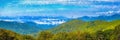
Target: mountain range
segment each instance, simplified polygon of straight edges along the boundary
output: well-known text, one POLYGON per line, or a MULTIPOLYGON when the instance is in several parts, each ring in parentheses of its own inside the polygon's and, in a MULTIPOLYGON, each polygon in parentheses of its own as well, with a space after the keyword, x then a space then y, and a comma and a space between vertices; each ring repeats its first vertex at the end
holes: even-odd
POLYGON ((69 18, 61 17, 50 17, 36 16, 21 16, 15 17, 11 17, 3 16, 5 17, 0 17, 0 28, 1 28, 14 31, 15 32, 23 34, 33 34, 38 32, 41 31, 45 30, 50 29, 57 26, 58 25, 63 23, 69 20, 69 18))
MULTIPOLYGON (((50 29, 56 30, 61 29, 59 31, 63 29, 65 30, 67 28, 69 29, 69 27, 66 27, 64 28, 65 27, 61 28, 58 27, 65 26, 69 26, 73 27, 73 26, 77 28, 76 26, 82 26, 84 30, 84 28, 87 26, 84 26, 88 24, 93 25, 100 25, 98 24, 91 24, 97 22, 95 21, 97 20, 103 20, 101 21, 97 21, 99 24, 99 22, 108 23, 103 21, 107 21, 110 22, 108 21, 119 20, 120 18, 120 14, 114 14, 112 15, 108 15, 110 16, 104 15, 97 16, 95 17, 91 17, 87 16, 76 18, 68 18, 60 16, 59 17, 47 16, 24 16, 12 17, 4 16, 0 16, 0 28, 1 28, 14 31, 18 33, 25 34, 32 34, 36 33, 40 31, 47 30, 52 30, 50 29), (89 22, 91 23, 84 22, 86 21, 94 21, 96 22, 89 22), (70 21, 72 20, 77 20, 75 21, 70 21), (59 29, 56 29, 57 28, 59 29)), ((101 23, 100 23, 101 25, 103 24, 101 23)), ((103 27, 105 27, 104 25, 103 27)), ((67 30, 69 31, 71 30, 67 30)), ((74 31, 73 29, 72 31, 74 31)))
POLYGON ((115 20, 119 20, 120 18, 120 14, 119 14, 115 13, 117 14, 106 15, 102 15, 94 17, 85 16, 77 18, 78 19, 85 21, 90 21, 99 20, 110 21, 115 20))

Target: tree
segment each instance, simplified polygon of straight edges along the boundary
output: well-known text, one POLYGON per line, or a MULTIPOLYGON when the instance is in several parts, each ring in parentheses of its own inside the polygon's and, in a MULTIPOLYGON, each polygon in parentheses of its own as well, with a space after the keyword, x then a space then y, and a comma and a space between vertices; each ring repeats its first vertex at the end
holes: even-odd
POLYGON ((114 40, 115 39, 116 40, 120 40, 120 25, 117 25, 115 28, 114 32, 115 36, 114 40))
POLYGON ((18 34, 11 31, 6 30, 2 29, 0 29, 0 40, 23 40, 22 36, 18 34))
POLYGON ((38 40, 50 40, 53 36, 53 34, 51 32, 47 31, 44 31, 40 32, 40 33, 37 39, 38 40))
POLYGON ((106 40, 105 34, 101 31, 97 31, 96 34, 96 40, 106 40))
POLYGON ((35 38, 29 35, 24 35, 23 38, 25 40, 37 40, 35 38))

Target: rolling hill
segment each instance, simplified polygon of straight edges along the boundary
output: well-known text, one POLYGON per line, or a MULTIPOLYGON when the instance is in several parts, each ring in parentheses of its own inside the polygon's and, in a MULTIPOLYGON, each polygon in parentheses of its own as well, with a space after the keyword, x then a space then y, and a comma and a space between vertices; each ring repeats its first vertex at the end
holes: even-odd
POLYGON ((93 33, 100 30, 105 31, 103 30, 114 29, 116 27, 114 26, 120 25, 120 20, 116 20, 109 22, 99 20, 86 22, 87 21, 78 20, 74 19, 76 20, 72 20, 62 24, 50 30, 52 32, 58 33, 59 32, 73 32, 80 31, 85 32, 89 32, 93 33))
POLYGON ((50 29, 58 25, 67 21, 68 20, 70 19, 63 17, 52 17, 38 16, 22 16, 10 17, 4 16, 0 16, 0 28, 1 28, 14 31, 15 32, 22 34, 30 34, 37 33, 37 32, 45 30, 50 29))
POLYGON ((118 13, 114 14, 108 15, 101 15, 94 17, 85 16, 77 18, 77 19, 85 21, 91 21, 100 20, 107 21, 120 20, 120 14, 118 13))
POLYGON ((92 17, 86 16, 75 19, 73 18, 59 17, 46 17, 36 16, 30 17, 32 16, 26 16, 12 17, 2 17, 1 15, 0 20, 0 28, 1 28, 14 31, 15 32, 22 34, 31 34, 36 33, 40 31, 47 30, 49 30, 53 32, 61 32, 65 31, 66 32, 77 31, 81 30, 79 31, 90 31, 94 32, 100 30, 114 29, 114 26, 118 25, 120 20, 120 14, 114 14, 112 15, 108 15, 110 16, 104 15, 99 16, 95 17, 92 17))
POLYGON ((37 31, 42 30, 40 28, 36 27, 34 26, 36 25, 31 24, 33 25, 26 23, 22 23, 14 22, 10 22, 0 21, 0 28, 1 28, 14 31, 15 32, 23 34, 29 34, 39 32, 37 31))

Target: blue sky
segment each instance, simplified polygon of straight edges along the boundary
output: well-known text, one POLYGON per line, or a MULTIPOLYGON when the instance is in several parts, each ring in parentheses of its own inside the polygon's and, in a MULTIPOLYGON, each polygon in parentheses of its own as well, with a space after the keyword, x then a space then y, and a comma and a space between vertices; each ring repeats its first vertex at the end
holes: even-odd
POLYGON ((111 14, 120 13, 120 0, 0 0, 0 16, 60 16, 71 17, 75 17, 90 16, 94 16, 103 15, 107 15, 111 14))

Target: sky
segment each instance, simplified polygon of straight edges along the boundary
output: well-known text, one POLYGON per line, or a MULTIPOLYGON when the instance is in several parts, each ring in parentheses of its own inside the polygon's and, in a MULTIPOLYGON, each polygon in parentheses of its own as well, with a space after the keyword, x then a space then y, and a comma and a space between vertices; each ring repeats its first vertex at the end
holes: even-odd
POLYGON ((93 16, 104 15, 108 15, 118 13, 120 14, 120 0, 0 0, 0 16, 59 16, 72 17, 76 17, 89 16, 93 16))

